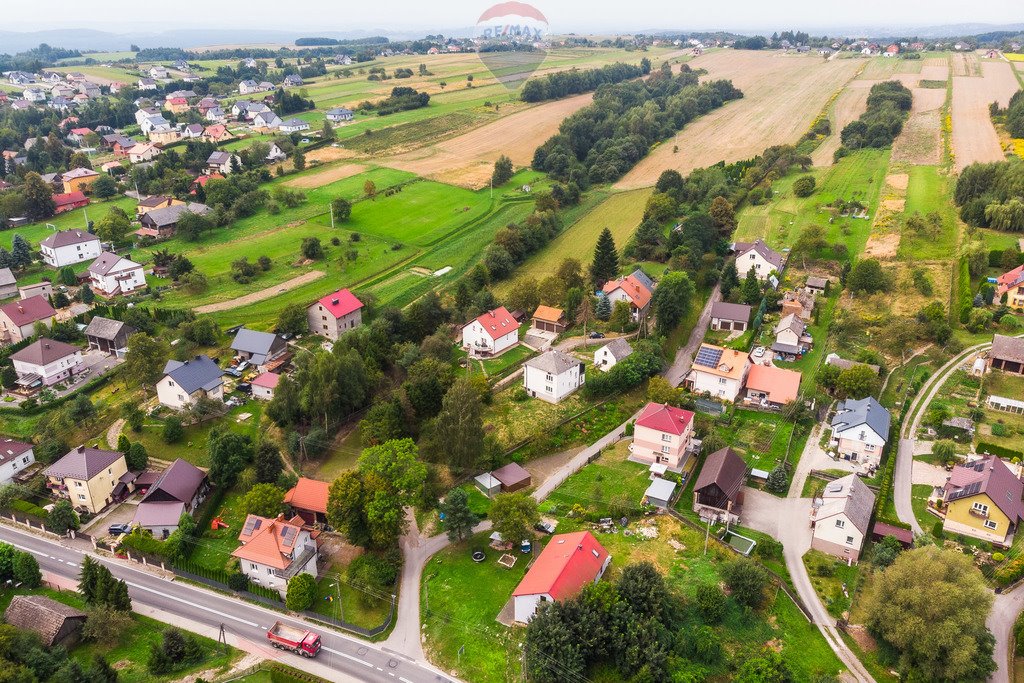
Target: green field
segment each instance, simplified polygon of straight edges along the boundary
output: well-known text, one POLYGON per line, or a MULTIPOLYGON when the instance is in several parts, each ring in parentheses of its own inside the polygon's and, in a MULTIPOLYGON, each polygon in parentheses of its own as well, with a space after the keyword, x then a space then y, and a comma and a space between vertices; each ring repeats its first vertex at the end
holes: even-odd
MULTIPOLYGON (((213 427, 228 428, 229 430, 256 437, 263 405, 260 400, 251 400, 241 406, 231 408, 223 419, 209 421, 199 425, 186 427, 183 438, 172 444, 166 444, 162 437, 164 425, 164 419, 147 417, 141 432, 137 433, 125 430, 126 436, 133 441, 139 441, 145 446, 148 453, 157 458, 170 461, 181 458, 201 467, 209 467, 209 458, 207 449, 210 431, 213 427), (241 422, 237 420, 245 413, 251 414, 249 418, 241 422)), ((165 411, 163 417, 171 414, 165 411)))
POLYGON ((937 211, 943 219, 943 227, 938 235, 918 235, 904 229, 898 254, 902 260, 949 260, 955 252, 957 241, 957 216, 955 208, 949 199, 951 195, 947 187, 949 181, 941 168, 932 166, 915 166, 910 168, 904 219, 918 213, 923 217, 937 211))

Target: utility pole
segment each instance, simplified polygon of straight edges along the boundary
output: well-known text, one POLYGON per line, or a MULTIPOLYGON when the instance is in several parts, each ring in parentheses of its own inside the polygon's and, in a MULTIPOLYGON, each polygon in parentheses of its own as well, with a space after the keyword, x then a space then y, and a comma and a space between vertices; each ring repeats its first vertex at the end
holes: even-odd
POLYGON ((335 224, 333 208, 333 201, 329 206, 330 210, 331 224, 332 231, 335 227, 335 224))
POLYGON ((707 524, 705 542, 704 551, 704 555, 708 554, 707 553, 709 538, 711 518, 709 516, 707 519, 707 524))

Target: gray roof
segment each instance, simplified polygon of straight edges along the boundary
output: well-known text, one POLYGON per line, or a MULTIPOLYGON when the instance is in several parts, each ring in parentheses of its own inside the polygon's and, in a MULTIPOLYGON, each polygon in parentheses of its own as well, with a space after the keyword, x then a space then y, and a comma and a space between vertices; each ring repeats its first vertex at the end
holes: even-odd
POLYGON ((733 246, 735 253, 739 255, 746 253, 752 249, 755 251, 776 268, 776 270, 781 270, 784 262, 783 256, 769 247, 761 240, 758 239, 751 243, 736 242, 733 246))
POLYGON ((79 244, 99 240, 97 236, 88 232, 80 230, 66 230, 54 232, 41 241, 40 245, 55 249, 60 247, 79 244))
POLYGON ((10 268, 0 268, 0 286, 3 286, 16 284, 16 279, 12 272, 10 268))
POLYGON ((345 108, 335 108, 327 111, 325 115, 329 116, 333 115, 338 116, 349 115, 354 114, 352 110, 345 108))
POLYGON ((45 365, 81 351, 78 347, 62 342, 46 338, 41 338, 31 344, 11 355, 11 360, 24 362, 39 365, 45 365))
POLYGON ((108 251, 104 251, 93 262, 88 268, 89 273, 102 276, 114 271, 128 270, 136 268, 141 268, 141 265, 135 262, 108 251))
POLYGON ((309 123, 301 119, 295 118, 291 118, 280 124, 283 126, 309 126, 309 123))
POLYGON ((47 468, 44 473, 48 476, 85 480, 90 480, 97 474, 124 457, 120 452, 82 446, 78 446, 47 468))
POLYGON ((616 361, 620 361, 630 355, 633 351, 632 347, 625 338, 620 337, 611 340, 602 348, 608 350, 616 361))
POLYGON ((237 333, 231 345, 232 350, 250 353, 253 357, 252 361, 257 365, 262 364, 275 348, 280 348, 284 343, 277 334, 252 330, 243 327, 237 333))
POLYGON ((807 278, 806 285, 809 287, 817 289, 824 289, 829 282, 828 278, 821 277, 815 276, 810 276, 807 278))
POLYGON ((791 313, 781 319, 774 329, 776 335, 785 330, 788 329, 795 333, 798 337, 803 334, 807 327, 807 325, 794 314, 791 313))
POLYGON ((231 156, 230 152, 220 151, 214 151, 208 158, 207 163, 210 164, 222 165, 230 162, 231 156))
POLYGON ((638 268, 633 271, 632 276, 645 286, 649 291, 653 292, 654 288, 654 282, 642 269, 638 268))
POLYGON ((1017 362, 1024 363, 1024 338, 1016 338, 995 333, 990 354, 992 358, 1017 362))
POLYGON ((190 395, 199 389, 210 390, 222 384, 223 370, 211 359, 205 355, 199 355, 194 358, 184 362, 169 359, 164 368, 164 374, 169 376, 190 395))
POLYGON ((525 365, 531 367, 541 370, 554 375, 559 375, 578 365, 583 365, 580 361, 558 350, 550 350, 539 357, 525 361, 525 365))
POLYGON ((795 355, 799 354, 801 350, 799 346, 795 345, 778 342, 774 342, 770 348, 774 351, 781 353, 795 355))
POLYGON ((875 399, 871 396, 861 400, 848 399, 841 401, 837 404, 837 411, 831 422, 832 429, 846 430, 862 425, 866 425, 879 435, 883 440, 888 441, 891 418, 890 413, 875 399))
POLYGON ((712 318, 734 321, 742 321, 746 323, 750 321, 751 308, 749 305, 729 303, 720 301, 713 304, 711 311, 712 318))
POLYGON ((670 501, 676 487, 676 484, 670 480, 658 477, 654 479, 645 492, 645 497, 649 499, 653 498, 657 500, 666 501, 670 501))
POLYGON ((84 332, 87 337, 94 337, 106 340, 114 340, 124 330, 127 337, 136 330, 121 321, 111 319, 100 316, 95 316, 86 327, 84 332))
POLYGON ((176 224, 180 218, 182 214, 188 212, 202 215, 209 212, 209 207, 203 204, 194 202, 190 202, 185 204, 178 204, 149 211, 143 217, 144 223, 154 225, 158 227, 176 224))
POLYGON ((828 365, 832 365, 843 370, 860 365, 863 365, 872 369, 876 374, 880 374, 880 367, 877 365, 859 362, 841 358, 835 353, 831 353, 826 356, 825 363, 828 365))
POLYGON ((147 527, 177 527, 181 516, 185 509, 184 502, 174 501, 148 502, 143 501, 137 505, 132 523, 147 527))
POLYGON ((868 534, 868 528, 876 496, 856 474, 851 474, 828 483, 821 496, 824 502, 815 518, 819 520, 844 512, 856 528, 864 534, 868 534))

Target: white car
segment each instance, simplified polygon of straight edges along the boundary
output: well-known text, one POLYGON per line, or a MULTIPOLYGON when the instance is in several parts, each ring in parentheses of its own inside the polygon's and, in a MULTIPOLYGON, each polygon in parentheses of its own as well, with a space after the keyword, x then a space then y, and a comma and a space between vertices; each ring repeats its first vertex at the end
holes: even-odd
POLYGON ((766 349, 762 346, 758 346, 753 350, 752 355, 756 358, 761 358, 765 355, 766 349))

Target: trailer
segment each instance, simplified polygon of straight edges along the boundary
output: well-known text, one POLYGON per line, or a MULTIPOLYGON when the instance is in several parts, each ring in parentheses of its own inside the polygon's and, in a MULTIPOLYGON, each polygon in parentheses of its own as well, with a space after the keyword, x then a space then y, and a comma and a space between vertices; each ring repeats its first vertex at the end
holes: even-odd
POLYGON ((267 632, 268 639, 273 647, 289 651, 308 658, 316 657, 321 648, 321 639, 318 633, 286 625, 282 621, 278 621, 267 632))

